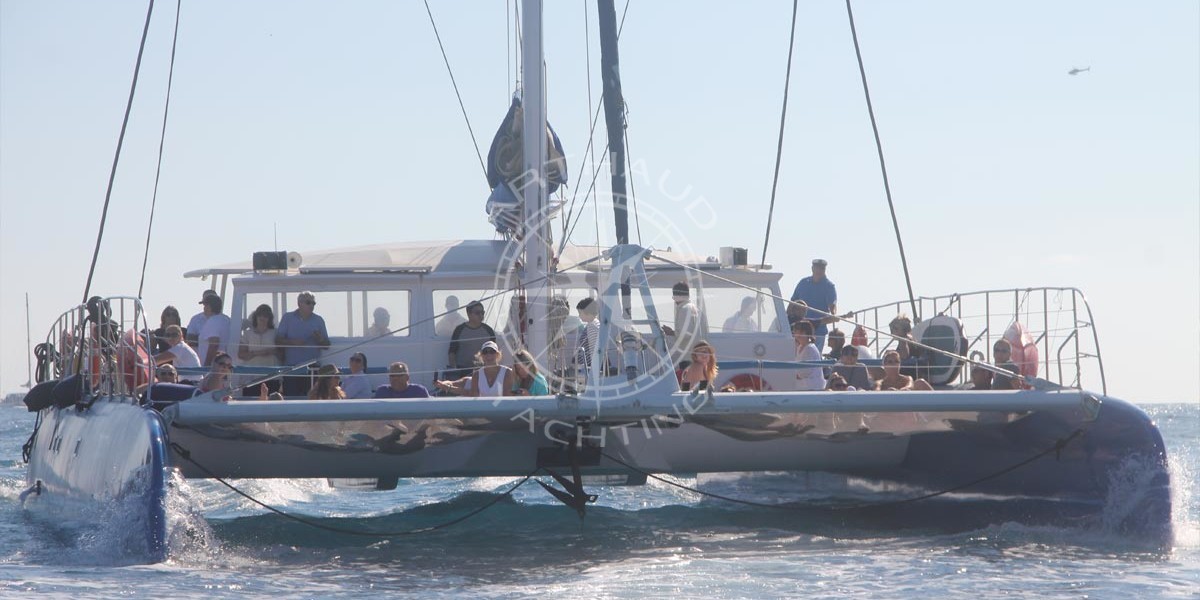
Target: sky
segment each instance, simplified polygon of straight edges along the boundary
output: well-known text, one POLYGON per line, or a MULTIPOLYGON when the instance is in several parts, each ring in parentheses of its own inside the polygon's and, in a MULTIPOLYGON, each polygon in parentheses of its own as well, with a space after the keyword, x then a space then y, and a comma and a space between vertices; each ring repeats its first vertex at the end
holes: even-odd
MULTIPOLYGON (((1095 313, 1110 394, 1136 402, 1200 402, 1200 38, 1200 3, 885 1, 858 1, 853 9, 915 291, 920 295, 1046 285, 1079 287, 1095 313)), ((274 248, 300 251, 399 241, 494 237, 482 209, 488 189, 422 2, 198 2, 184 1, 144 302, 153 317, 168 303, 190 315, 206 283, 181 277, 184 271, 248 259, 253 251, 274 248)), ((146 11, 146 2, 0 0, 0 392, 14 391, 26 381, 25 293, 37 342, 57 315, 81 300, 146 11)), ((638 2, 630 3, 619 47, 631 156, 640 169, 634 185, 645 226, 664 218, 696 253, 715 255, 720 246, 746 246, 753 261, 762 255, 786 66, 791 2, 638 2)), ((767 261, 783 272, 786 292, 818 256, 827 259, 842 310, 903 299, 906 293, 843 2, 820 0, 800 3, 784 149, 767 261)), ((160 1, 155 8, 92 291, 104 295, 137 294, 167 85, 175 3, 160 1)), ((430 0, 475 136, 483 154, 507 108, 515 83, 510 5, 501 2, 430 0)), ((591 180, 579 168, 599 90, 595 2, 548 2, 545 11, 548 113, 567 150, 572 181, 591 180)), ((576 241, 612 241, 611 225, 587 218, 576 241)), ((608 171, 603 168, 597 186, 606 191, 608 171)))

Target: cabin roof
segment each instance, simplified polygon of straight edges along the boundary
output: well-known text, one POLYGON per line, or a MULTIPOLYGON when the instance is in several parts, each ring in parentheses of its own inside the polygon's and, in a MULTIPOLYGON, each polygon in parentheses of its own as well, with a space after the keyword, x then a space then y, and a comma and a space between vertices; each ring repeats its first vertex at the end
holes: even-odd
MULTIPOLYGON (((502 240, 448 240, 427 242, 402 242, 303 252, 300 267, 294 271, 299 273, 376 272, 393 272, 458 274, 495 273, 510 242, 502 240)), ((559 258, 560 269, 569 270, 574 265, 595 257, 608 247, 587 246, 568 244, 559 258)), ((199 278, 214 275, 238 275, 253 272, 251 260, 236 262, 184 272, 184 277, 199 278)), ((716 261, 704 257, 676 252, 655 250, 654 254, 676 262, 695 267, 718 268, 716 261)), ((672 264, 652 258, 646 264, 646 268, 673 268, 672 264)), ((581 270, 595 270, 597 264, 581 266, 581 270)))

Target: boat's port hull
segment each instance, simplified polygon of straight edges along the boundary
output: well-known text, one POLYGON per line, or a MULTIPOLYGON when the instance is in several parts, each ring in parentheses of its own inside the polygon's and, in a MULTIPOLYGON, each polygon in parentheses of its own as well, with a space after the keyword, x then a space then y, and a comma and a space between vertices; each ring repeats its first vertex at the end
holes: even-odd
POLYGON ((169 466, 166 447, 166 435, 161 417, 155 412, 125 401, 100 398, 88 408, 51 408, 43 410, 31 454, 27 474, 28 493, 23 495, 24 506, 35 515, 68 528, 95 526, 97 519, 111 518, 114 511, 119 511, 128 535, 119 551, 154 561, 164 560, 167 552, 165 501, 169 466))

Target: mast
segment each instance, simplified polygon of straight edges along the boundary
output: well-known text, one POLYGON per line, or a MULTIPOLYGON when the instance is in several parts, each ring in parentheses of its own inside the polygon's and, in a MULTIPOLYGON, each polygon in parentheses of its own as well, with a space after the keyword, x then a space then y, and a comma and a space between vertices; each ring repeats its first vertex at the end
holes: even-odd
POLYGON ((26 319, 27 329, 27 358, 27 381, 23 387, 31 388, 33 383, 32 374, 31 357, 32 349, 30 329, 29 295, 26 291, 25 296, 26 319))
POLYGON ((598 4, 601 53, 601 72, 603 88, 603 100, 609 148, 609 158, 617 244, 629 244, 627 211, 626 172, 623 109, 623 99, 620 79, 615 8, 613 0, 599 0, 598 4))
MULTIPOLYGON (((624 134, 624 105, 619 72, 618 35, 614 0, 598 0, 598 21, 601 49, 601 69, 603 101, 609 150, 609 158, 616 239, 618 245, 629 245, 626 176, 626 152, 624 134)), ((621 295, 622 313, 626 319, 631 318, 631 291, 628 278, 621 281, 621 295)))
POLYGON ((542 23, 543 9, 542 0, 523 0, 522 27, 523 41, 522 64, 522 96, 523 114, 522 133, 525 177, 523 177, 524 233, 523 241, 525 259, 520 277, 526 296, 526 345, 534 358, 545 364, 549 338, 547 324, 548 310, 547 279, 550 269, 550 251, 551 235, 546 202, 545 167, 547 147, 542 23))

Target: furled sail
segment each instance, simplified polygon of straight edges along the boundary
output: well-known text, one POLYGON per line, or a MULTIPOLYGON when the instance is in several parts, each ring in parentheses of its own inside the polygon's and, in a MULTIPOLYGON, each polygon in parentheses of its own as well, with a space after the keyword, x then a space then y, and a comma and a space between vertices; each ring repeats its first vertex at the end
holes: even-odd
MULTIPOLYGON (((486 207, 489 217, 498 232, 504 234, 515 233, 520 236, 520 224, 523 219, 523 206, 520 192, 528 183, 524 165, 522 126, 523 114, 521 100, 515 96, 509 109, 492 141, 487 160, 487 177, 491 192, 486 207)), ((566 160, 561 141, 548 122, 546 128, 547 158, 543 171, 548 195, 553 193, 568 180, 566 160)))

